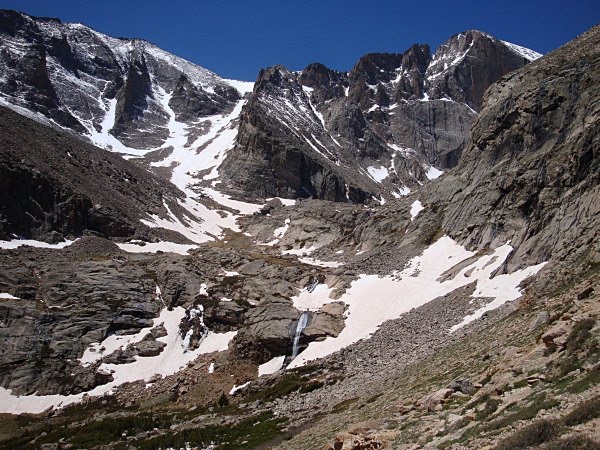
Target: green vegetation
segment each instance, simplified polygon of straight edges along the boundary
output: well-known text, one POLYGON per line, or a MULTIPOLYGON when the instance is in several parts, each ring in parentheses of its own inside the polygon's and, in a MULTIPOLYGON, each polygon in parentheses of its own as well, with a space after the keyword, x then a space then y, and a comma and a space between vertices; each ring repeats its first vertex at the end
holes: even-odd
POLYGON ((491 431, 501 429, 512 425, 517 421, 534 419, 541 409, 547 410, 557 406, 560 404, 556 399, 546 400, 542 396, 534 398, 531 404, 523 408, 513 407, 517 410, 512 413, 482 426, 482 431, 491 431))
POLYGON ((223 391, 217 402, 217 405, 220 407, 224 407, 229 405, 229 400, 227 396, 223 391))
POLYGON ((310 382, 307 384, 302 385, 300 388, 300 393, 308 393, 316 390, 319 389, 325 385, 322 381, 313 381, 315 382, 310 382))
POLYGON ((584 392, 592 387, 597 386, 600 382, 600 368, 596 367, 579 380, 573 382, 567 385, 566 388, 567 391, 573 393, 580 393, 584 392))
POLYGON ((560 427, 558 422, 549 420, 540 420, 518 430, 508 437, 504 439, 496 446, 496 450, 522 450, 539 445, 552 439, 560 433, 560 427))
POLYGON ((24 433, 18 438, 2 444, 0 448, 21 448, 25 449, 38 448, 42 444, 56 442, 62 439, 69 441, 77 448, 89 448, 95 446, 101 446, 142 432, 157 429, 168 429, 173 422, 173 418, 164 414, 158 415, 147 413, 139 413, 134 415, 125 415, 113 417, 106 417, 100 420, 83 424, 77 427, 70 427, 68 421, 61 426, 56 424, 45 424, 31 432, 26 428, 24 433), (36 436, 40 436, 33 445, 28 442, 36 436))
POLYGON ((528 380, 524 379, 513 383, 512 388, 513 389, 517 389, 529 386, 528 380))
POLYGON ((578 406, 563 418, 563 423, 567 426, 573 426, 581 424, 587 422, 596 418, 600 417, 600 396, 597 396, 583 403, 578 406))
POLYGON ((254 448, 262 443, 269 441, 282 434, 282 425, 287 422, 287 418, 273 418, 272 413, 262 413, 256 416, 252 416, 232 425, 210 426, 199 428, 190 428, 173 433, 169 432, 142 442, 136 441, 135 446, 140 450, 153 450, 159 448, 184 448, 188 446, 204 448, 212 444, 216 450, 234 449, 247 449, 254 448))
POLYGON ((568 337, 566 345, 567 353, 570 355, 584 348, 585 343, 587 342, 591 335, 590 331, 593 327, 595 323, 594 319, 589 318, 580 321, 575 324, 571 332, 568 337))
POLYGON ((576 435, 552 441, 544 448, 547 450, 596 450, 600 447, 600 443, 597 442, 586 436, 580 435, 576 435))
POLYGON ((476 413, 475 420, 481 421, 486 419, 496 411, 501 403, 502 403, 500 399, 489 399, 482 410, 476 413))
POLYGON ((265 401, 271 401, 278 398, 282 398, 293 392, 299 391, 305 393, 316 390, 324 386, 324 382, 313 380, 306 376, 301 376, 296 372, 291 371, 278 378, 275 384, 258 393, 256 393, 250 396, 251 401, 259 399, 265 401))

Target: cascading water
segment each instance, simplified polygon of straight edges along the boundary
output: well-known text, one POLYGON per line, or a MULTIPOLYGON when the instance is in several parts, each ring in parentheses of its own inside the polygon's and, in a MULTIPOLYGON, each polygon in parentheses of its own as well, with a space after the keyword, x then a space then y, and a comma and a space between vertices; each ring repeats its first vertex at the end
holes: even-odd
POLYGON ((306 311, 301 314, 298 322, 295 333, 293 344, 293 348, 292 352, 291 359, 292 360, 297 357, 299 351, 299 347, 300 337, 303 330, 306 326, 308 322, 309 315, 307 311, 306 311))

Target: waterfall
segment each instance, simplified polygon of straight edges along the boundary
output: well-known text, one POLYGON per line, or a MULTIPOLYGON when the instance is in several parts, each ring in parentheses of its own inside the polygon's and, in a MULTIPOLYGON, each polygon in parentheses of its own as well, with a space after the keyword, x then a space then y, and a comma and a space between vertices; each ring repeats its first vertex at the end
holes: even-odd
POLYGON ((307 310, 301 314, 298 322, 295 333, 293 344, 293 348, 291 357, 292 361, 298 355, 299 351, 299 343, 301 334, 303 330, 306 326, 308 322, 308 318, 309 316, 307 310))

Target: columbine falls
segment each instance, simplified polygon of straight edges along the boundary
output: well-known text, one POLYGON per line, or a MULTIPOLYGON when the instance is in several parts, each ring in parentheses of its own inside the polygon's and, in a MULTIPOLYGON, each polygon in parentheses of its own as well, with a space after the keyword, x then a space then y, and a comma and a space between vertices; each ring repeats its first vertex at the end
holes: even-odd
POLYGON ((298 355, 299 351, 299 347, 300 337, 303 330, 306 326, 308 322, 308 316, 309 318, 308 312, 304 311, 301 315, 298 322, 296 329, 293 343, 293 347, 291 359, 293 360, 298 355))

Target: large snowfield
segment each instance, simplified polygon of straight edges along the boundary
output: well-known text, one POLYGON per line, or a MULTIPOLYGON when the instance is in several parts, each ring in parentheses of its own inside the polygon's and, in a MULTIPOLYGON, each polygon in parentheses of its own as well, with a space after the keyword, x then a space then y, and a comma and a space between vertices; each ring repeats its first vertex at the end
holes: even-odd
MULTIPOLYGON (((508 244, 503 245, 490 254, 481 256, 474 262, 463 268, 451 279, 440 281, 441 275, 466 259, 472 257, 475 253, 467 250, 446 235, 430 246, 419 256, 410 261, 406 268, 389 276, 361 275, 338 301, 344 302, 347 308, 344 328, 338 337, 312 343, 290 363, 289 368, 298 367, 312 360, 326 356, 369 336, 378 329, 383 322, 398 318, 403 314, 428 302, 473 282, 477 283, 473 297, 484 297, 490 299, 487 304, 463 319, 461 323, 455 325, 449 332, 454 331, 480 317, 487 311, 494 309, 506 302, 517 299, 521 295, 518 286, 522 281, 538 272, 545 265, 543 263, 520 270, 508 275, 500 275, 490 278, 493 272, 500 267, 512 251, 512 247, 508 244)), ((325 284, 319 286, 311 292, 305 291, 293 298, 294 306, 301 310, 318 310, 325 304, 335 301, 329 298, 331 291, 325 284)))

